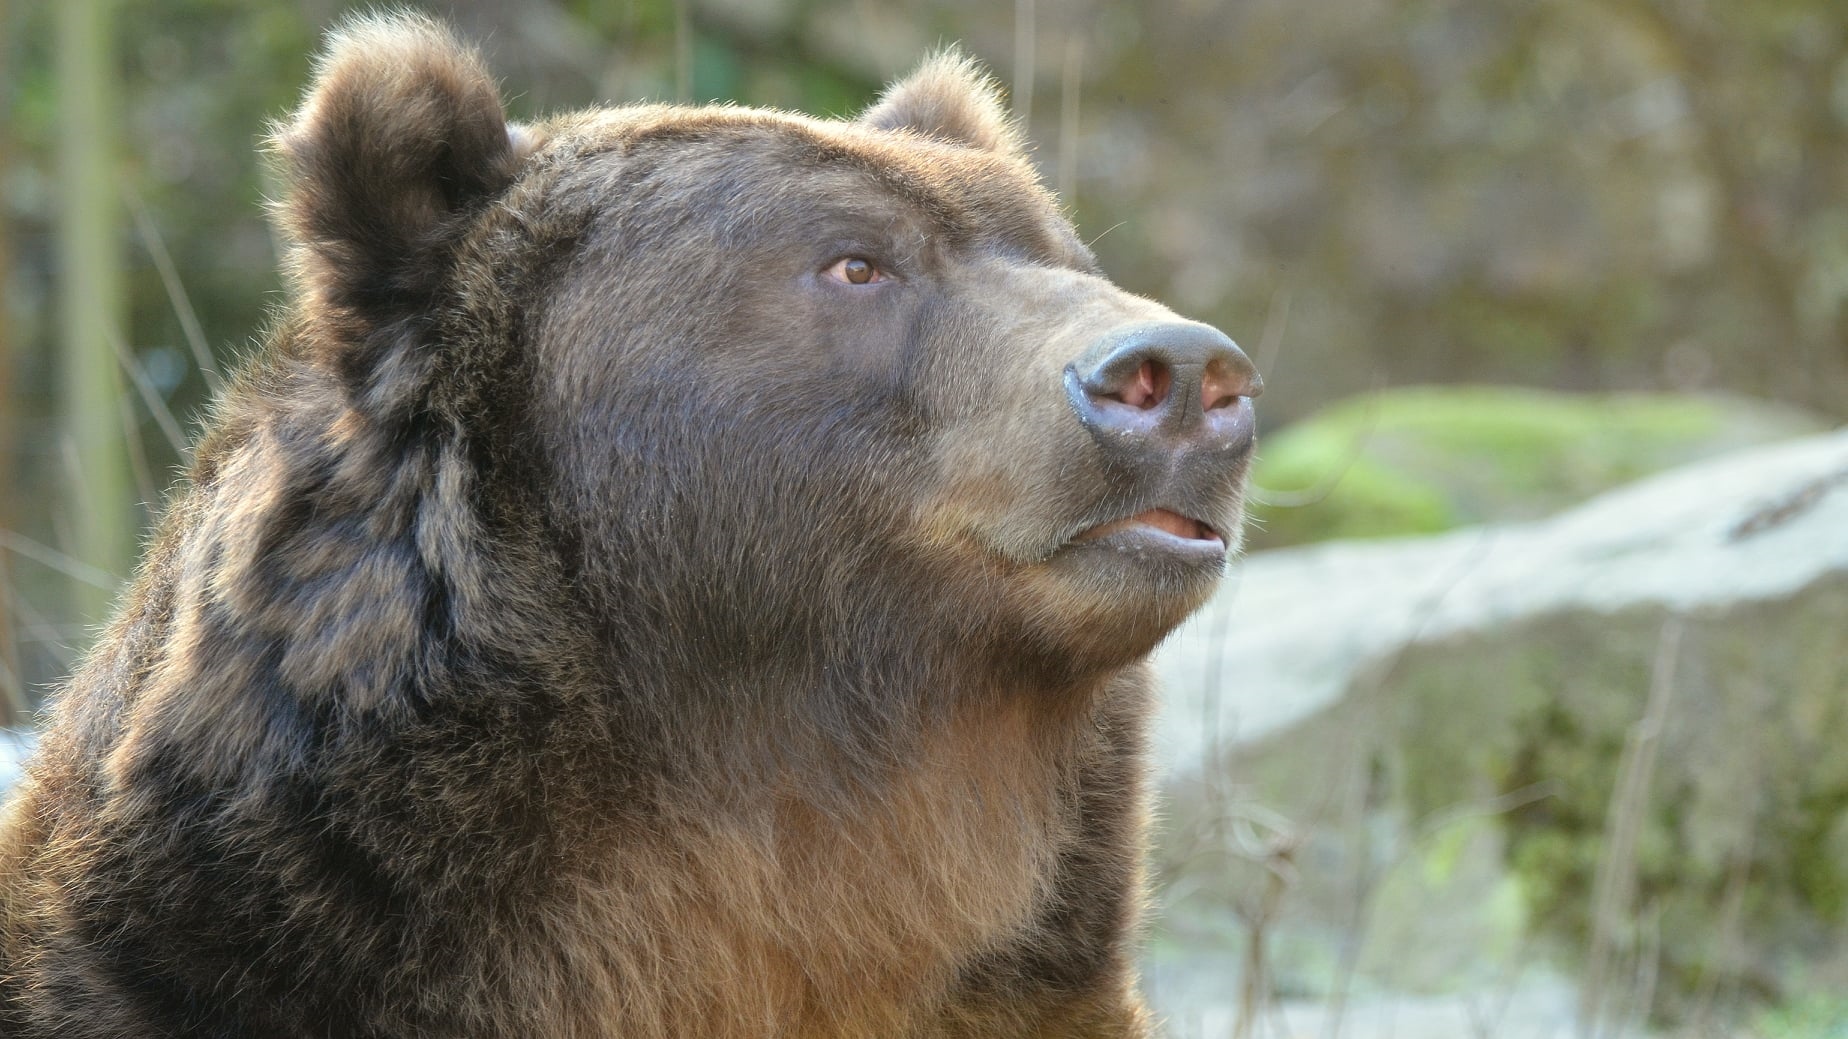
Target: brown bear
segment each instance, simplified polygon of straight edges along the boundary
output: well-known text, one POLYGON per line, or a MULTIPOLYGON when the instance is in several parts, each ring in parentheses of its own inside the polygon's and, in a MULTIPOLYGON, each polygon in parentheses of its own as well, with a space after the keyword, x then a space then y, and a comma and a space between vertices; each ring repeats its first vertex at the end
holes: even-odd
POLYGON ((227 391, 115 620, 57 702, 0 837, 0 1032, 30 1037, 754 1037, 1143 1036, 1151 1028, 1133 976, 1145 822, 1144 748, 1151 648, 1210 594, 1238 537, 1258 377, 1230 339, 1110 284, 1034 172, 991 84, 954 52, 934 58, 851 122, 744 108, 621 107, 511 127, 480 58, 430 21, 400 14, 355 21, 336 35, 305 103, 274 139, 291 187, 279 209, 296 293, 258 357, 227 391))

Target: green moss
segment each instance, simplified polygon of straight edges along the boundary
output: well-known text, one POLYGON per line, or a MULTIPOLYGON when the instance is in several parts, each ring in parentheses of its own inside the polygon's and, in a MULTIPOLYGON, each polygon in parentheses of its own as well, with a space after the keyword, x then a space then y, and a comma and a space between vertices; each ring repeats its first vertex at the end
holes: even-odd
MULTIPOLYGON (((1676 1020, 1715 979, 1772 999, 1795 997, 1801 985, 1764 969, 1781 951, 1835 947, 1848 912, 1848 774, 1830 736, 1848 729, 1848 660, 1816 647, 1834 645, 1848 620, 1848 584, 1837 580, 1809 590, 1802 602, 1735 607, 1722 619, 1687 621, 1680 683, 1665 725, 1634 847, 1632 914, 1613 931, 1617 936, 1640 934, 1645 918, 1660 936, 1662 976, 1655 1009, 1662 1020, 1676 1020), (1717 910, 1740 883, 1739 937, 1749 954, 1727 961, 1714 938, 1717 910)), ((1592 888, 1607 848, 1606 833, 1626 737, 1642 715, 1662 615, 1638 610, 1610 616, 1551 619, 1494 637, 1419 647, 1402 658, 1394 683, 1398 711, 1389 741, 1404 750, 1401 798, 1413 817, 1490 793, 1545 789, 1548 794, 1501 815, 1509 873, 1518 881, 1536 929, 1567 953, 1588 948, 1593 922, 1592 888)))
POLYGON ((1497 387, 1424 387, 1398 389, 1343 402, 1264 440, 1254 474, 1263 503, 1254 509, 1253 545, 1271 547, 1328 539, 1425 534, 1481 522, 1538 517, 1648 474, 1725 450, 1821 428, 1813 418, 1769 406, 1719 398, 1648 395, 1577 396, 1497 387))
POLYGON ((1841 923, 1848 906, 1848 873, 1844 873, 1843 844, 1844 813, 1848 813, 1848 790, 1837 788, 1810 792, 1801 801, 1794 817, 1798 823, 1792 836, 1790 852, 1792 881, 1795 888, 1821 919, 1830 923, 1841 923))
POLYGON ((1808 997, 1763 1013, 1754 1024, 1751 1034, 1768 1039, 1848 1039, 1848 998, 1832 995, 1808 997))

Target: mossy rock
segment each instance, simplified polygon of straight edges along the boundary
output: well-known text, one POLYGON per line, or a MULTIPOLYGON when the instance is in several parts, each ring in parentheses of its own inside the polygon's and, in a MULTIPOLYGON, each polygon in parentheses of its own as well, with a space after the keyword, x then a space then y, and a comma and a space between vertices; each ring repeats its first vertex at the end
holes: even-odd
MULTIPOLYGON (((1669 1021, 1686 1014, 1716 980, 1750 998, 1774 1001, 1802 995, 1803 981, 1781 961, 1795 950, 1838 954, 1848 911, 1848 763, 1834 748, 1848 725, 1848 663, 1835 647, 1848 624, 1848 575, 1825 581, 1791 602, 1758 604, 1683 620, 1672 699, 1656 736, 1661 746, 1637 808, 1632 914, 1617 927, 1617 935, 1656 934, 1661 968, 1654 1010, 1669 1021), (1731 948, 1714 934, 1729 896, 1740 897, 1731 948)), ((1549 791, 1503 815, 1510 871, 1520 880, 1533 919, 1561 950, 1585 950, 1592 930, 1594 876, 1609 851, 1607 829, 1625 741, 1634 738, 1651 685, 1664 613, 1633 609, 1612 616, 1566 615, 1517 630, 1417 647, 1400 660, 1389 742, 1400 796, 1412 814, 1435 811, 1484 792, 1549 791)))
POLYGON ((1177 945, 1204 947, 1196 921, 1261 919, 1274 951, 1268 976, 1322 998, 1370 985, 1396 992, 1490 991, 1532 964, 1620 1000, 1604 1016, 1629 1021, 1645 975, 1655 1022, 1720 1021, 1737 1024, 1848 991, 1848 756, 1840 755, 1848 702, 1848 429, 1696 461, 1532 523, 1494 524, 1424 538, 1311 545, 1247 557, 1198 623, 1182 629, 1158 656, 1168 696, 1158 731, 1170 762, 1158 867, 1177 945), (1341 950, 1334 972, 1300 948, 1341 950))
MULTIPOLYGON (((1683 1022, 1717 985, 1748 1006, 1771 1007, 1834 990, 1848 955, 1848 759, 1834 751, 1848 724, 1848 662, 1835 648, 1848 624, 1848 573, 1811 586, 1797 599, 1680 617, 1658 608, 1563 615, 1407 648, 1377 683, 1304 725, 1237 753, 1226 766, 1258 800, 1291 818, 1317 820, 1316 864, 1294 880, 1301 904, 1337 907, 1355 869, 1341 857, 1404 857, 1385 877, 1402 886, 1428 872, 1437 879, 1392 905, 1383 886, 1369 915, 1375 929, 1413 936, 1390 946, 1378 935, 1364 963, 1372 976, 1406 984, 1418 963, 1438 962, 1427 947, 1461 935, 1481 948, 1520 928, 1561 967, 1582 967, 1593 929, 1595 877, 1610 851, 1607 832, 1624 748, 1645 712, 1665 624, 1681 624, 1674 695, 1656 737, 1661 744, 1637 807, 1630 907, 1613 924, 1614 951, 1624 962, 1648 945, 1659 969, 1651 1010, 1657 1023, 1683 1022), (1472 828, 1436 836, 1470 837, 1500 860, 1502 871, 1461 878, 1443 870, 1445 844, 1415 833, 1452 814, 1472 828), (1721 907, 1736 898, 1731 938, 1719 937, 1721 907)), ((1171 791, 1170 826, 1198 829, 1194 797, 1171 791)))
POLYGON ((1652 473, 1738 448, 1823 430, 1826 422, 1786 406, 1735 398, 1664 395, 1573 395, 1497 387, 1465 386, 1399 388, 1339 403, 1262 440, 1254 473, 1258 491, 1249 536, 1253 548, 1271 548, 1324 540, 1426 534, 1482 523, 1537 518, 1652 473))

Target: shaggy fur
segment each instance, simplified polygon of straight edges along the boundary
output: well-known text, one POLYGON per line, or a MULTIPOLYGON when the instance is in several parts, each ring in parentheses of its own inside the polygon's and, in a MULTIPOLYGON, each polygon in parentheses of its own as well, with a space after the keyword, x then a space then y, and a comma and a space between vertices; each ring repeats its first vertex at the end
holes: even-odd
POLYGON ((294 303, 225 398, 114 622, 66 689, 0 833, 0 1034, 23 1037, 352 1037, 1143 1036, 1149 1027, 1132 976, 1145 812, 1142 767, 1150 648, 1209 594, 1219 567, 1074 544, 1076 534, 1159 504, 1236 532, 1249 442, 1133 466, 1075 421, 1060 372, 1112 330, 1175 318, 1107 283, 1024 159, 992 86, 955 54, 936 58, 853 123, 747 109, 618 108, 510 129, 480 59, 427 20, 397 16, 355 22, 335 38, 305 104, 274 140, 293 187, 277 216, 293 242, 294 303), (882 277, 852 286, 827 273, 843 257, 867 257, 882 277))

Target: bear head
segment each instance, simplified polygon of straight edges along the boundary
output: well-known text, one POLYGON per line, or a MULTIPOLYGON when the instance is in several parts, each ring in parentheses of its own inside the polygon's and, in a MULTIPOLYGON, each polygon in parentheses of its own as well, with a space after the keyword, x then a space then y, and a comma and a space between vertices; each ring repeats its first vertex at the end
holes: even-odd
POLYGON ((856 119, 839 121, 747 108, 638 105, 511 126, 481 61, 431 23, 403 18, 355 22, 336 43, 305 106, 276 138, 293 187, 281 210, 304 299, 299 350, 346 386, 355 421, 387 428, 454 430, 476 458, 503 460, 494 492, 534 500, 599 633, 629 667, 663 667, 661 645, 698 646, 703 664, 735 673, 954 656, 997 674, 1083 678, 1134 662, 1207 597, 1237 544, 1259 376, 1226 336, 1112 285, 1034 170, 991 82, 955 51, 933 57, 856 119))

